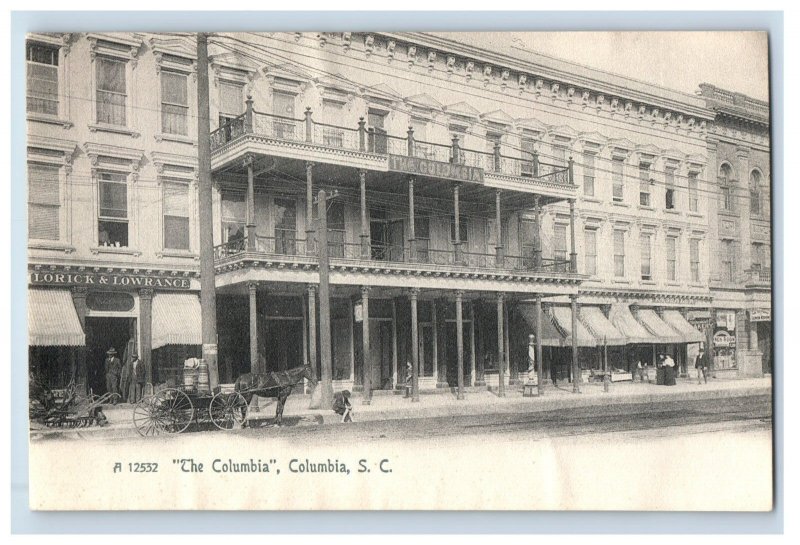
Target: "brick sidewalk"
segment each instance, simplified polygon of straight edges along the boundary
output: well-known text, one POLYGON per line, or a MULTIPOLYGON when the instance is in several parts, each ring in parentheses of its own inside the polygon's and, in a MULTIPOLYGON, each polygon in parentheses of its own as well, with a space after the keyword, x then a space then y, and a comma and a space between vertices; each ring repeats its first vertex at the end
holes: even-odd
MULTIPOLYGON (((581 383, 581 394, 573 394, 570 382, 557 387, 548 385, 542 397, 523 397, 521 387, 508 387, 506 397, 500 398, 494 391, 470 389, 463 400, 457 400, 455 394, 448 390, 420 393, 420 402, 413 402, 408 398, 388 392, 375 392, 369 405, 364 405, 362 395, 356 394, 351 398, 356 422, 363 421, 460 416, 480 413, 527 413, 604 404, 618 404, 725 398, 769 394, 772 387, 771 378, 755 379, 719 379, 700 385, 689 379, 679 379, 677 385, 670 387, 646 383, 619 382, 611 384, 609 393, 604 393, 602 383, 581 383)), ((290 421, 299 418, 304 422, 331 424, 339 423, 341 418, 330 410, 309 410, 310 395, 293 395, 288 399, 283 416, 290 421)), ((103 408, 110 425, 103 427, 95 426, 78 430, 83 433, 133 429, 132 406, 127 403, 103 408)), ((275 399, 260 398, 260 411, 249 413, 249 419, 270 420, 274 417, 275 399)), ((46 430, 36 430, 42 433, 67 433, 74 430, 46 430)))

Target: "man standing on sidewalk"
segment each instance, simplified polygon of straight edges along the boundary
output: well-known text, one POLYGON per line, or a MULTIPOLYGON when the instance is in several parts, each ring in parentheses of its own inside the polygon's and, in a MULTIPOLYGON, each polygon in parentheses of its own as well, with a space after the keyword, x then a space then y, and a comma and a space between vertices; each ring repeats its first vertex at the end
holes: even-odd
POLYGON ((116 404, 119 396, 119 385, 121 366, 121 362, 117 357, 117 353, 114 347, 111 347, 107 352, 107 357, 105 361, 105 374, 107 390, 108 394, 112 395, 112 404, 116 404))
POLYGON ((703 382, 707 384, 707 376, 708 358, 703 349, 704 348, 700 348, 698 355, 696 356, 696 360, 695 367, 697 371, 698 384, 701 384, 701 374, 702 376, 703 382))
POLYGON ((137 354, 133 354, 131 357, 132 366, 131 385, 131 393, 133 394, 133 398, 129 403, 138 403, 142 398, 145 382, 145 370, 143 362, 139 359, 137 354))

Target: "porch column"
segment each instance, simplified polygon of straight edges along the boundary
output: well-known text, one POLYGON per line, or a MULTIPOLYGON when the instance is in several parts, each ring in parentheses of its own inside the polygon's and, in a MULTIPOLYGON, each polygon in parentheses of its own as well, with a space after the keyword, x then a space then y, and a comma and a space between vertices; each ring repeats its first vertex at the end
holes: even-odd
POLYGON ((504 264, 504 254, 502 240, 501 200, 501 190, 496 190, 495 201, 495 213, 496 217, 495 219, 497 227, 496 232, 496 265, 498 268, 502 268, 504 264))
POLYGON ((510 304, 507 303, 504 307, 504 343, 505 359, 508 371, 509 371, 509 384, 517 384, 518 380, 518 371, 516 365, 512 365, 510 357, 510 309, 509 311, 510 304))
POLYGON ((461 400, 464 399, 464 382, 463 378, 464 372, 463 349, 463 312, 462 305, 464 292, 458 289, 455 294, 456 296, 456 329, 457 351, 457 399, 461 400))
POLYGON ((418 327, 417 301, 419 292, 419 288, 411 288, 409 292, 411 311, 411 327, 412 361, 412 402, 419 402, 419 350, 418 327))
POLYGON ((256 247, 256 233, 255 216, 254 193, 254 177, 253 166, 254 160, 252 154, 247 154, 244 158, 244 164, 247 170, 246 218, 246 225, 247 247, 247 251, 255 251, 256 247))
POLYGON ((364 259, 369 259, 370 255, 370 238, 366 199, 366 171, 362 169, 359 172, 360 196, 360 202, 361 228, 360 232, 361 246, 361 257, 364 259))
MULTIPOLYGON (((84 394, 88 391, 88 370, 86 364, 87 346, 77 347, 76 354, 76 359, 74 372, 71 377, 79 388, 82 386, 81 393, 84 394)), ((86 303, 86 299, 88 294, 88 289, 83 286, 76 286, 71 289, 71 293, 73 301, 83 332, 86 333, 86 326, 85 321, 88 308, 86 303)))
POLYGON ((475 314, 474 303, 471 301, 469 305, 470 309, 470 319, 471 317, 470 326, 470 386, 475 386, 476 376, 476 348, 475 333, 476 329, 475 324, 475 314))
POLYGON ((316 340, 317 340, 316 315, 316 286, 310 283, 307 287, 307 291, 308 341, 308 361, 311 366, 313 382, 317 382, 317 368, 318 364, 316 340))
POLYGON ((307 161, 306 164, 306 216, 305 221, 306 243, 306 255, 315 255, 314 235, 315 231, 313 221, 313 212, 314 208, 313 204, 314 200, 313 195, 313 169, 314 163, 307 161))
POLYGON ((580 370, 578 364, 578 352, 577 327, 578 313, 577 294, 570 295, 572 317, 571 322, 572 350, 572 365, 573 387, 573 393, 580 393, 580 383, 582 379, 580 370))
POLYGON ((398 356, 397 347, 398 333, 397 322, 396 299, 392 297, 392 376, 392 389, 396 388, 398 384, 398 356))
POLYGON ((434 298, 431 302, 431 314, 433 337, 432 342, 433 376, 436 380, 436 387, 442 387, 441 381, 439 380, 438 357, 438 331, 437 300, 434 298))
POLYGON ((370 288, 367 286, 361 286, 362 306, 362 348, 363 364, 362 368, 363 378, 363 404, 368 406, 371 402, 371 375, 372 371, 370 353, 369 311, 369 294, 370 288))
POLYGON ((139 356, 145 365, 146 379, 146 383, 152 386, 153 382, 152 355, 152 299, 154 294, 154 290, 150 288, 144 288, 139 290, 140 308, 140 330, 141 342, 139 356))
POLYGON ((454 205, 454 243, 455 263, 461 263, 461 251, 460 228, 460 213, 459 190, 459 185, 457 184, 453 187, 454 205))
POLYGON ((571 242, 570 265, 570 273, 577 273, 577 253, 575 229, 576 218, 575 205, 575 199, 569 199, 570 213, 570 232, 571 242))
POLYGON ((498 357, 498 397, 505 397, 505 391, 504 378, 505 374, 504 363, 504 306, 504 294, 500 292, 496 295, 497 311, 497 335, 498 357))
POLYGON ((260 372, 258 360, 258 338, 257 315, 257 292, 258 282, 248 282, 249 306, 249 342, 250 364, 250 372, 255 374, 260 372))
POLYGON ((544 378, 543 373, 542 346, 542 297, 538 293, 535 298, 535 311, 536 315, 535 320, 535 331, 537 374, 537 385, 538 395, 540 396, 544 394, 543 382, 544 378))
POLYGON ((541 237, 541 216, 540 197, 536 194, 534 197, 535 225, 534 238, 534 269, 537 270, 541 269, 542 262, 541 237))
MULTIPOLYGON (((412 262, 416 261, 415 229, 415 216, 414 193, 414 187, 415 179, 412 175, 408 180, 409 215, 409 258, 412 262)), ((414 131, 410 131, 409 135, 414 131)))

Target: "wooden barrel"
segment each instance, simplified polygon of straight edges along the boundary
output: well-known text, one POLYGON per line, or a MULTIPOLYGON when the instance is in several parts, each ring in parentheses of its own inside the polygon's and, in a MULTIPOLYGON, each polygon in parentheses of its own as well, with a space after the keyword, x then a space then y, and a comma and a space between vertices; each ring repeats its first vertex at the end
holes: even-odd
POLYGON ((210 392, 210 387, 208 365, 202 358, 199 363, 197 374, 197 380, 196 387, 198 392, 210 392))

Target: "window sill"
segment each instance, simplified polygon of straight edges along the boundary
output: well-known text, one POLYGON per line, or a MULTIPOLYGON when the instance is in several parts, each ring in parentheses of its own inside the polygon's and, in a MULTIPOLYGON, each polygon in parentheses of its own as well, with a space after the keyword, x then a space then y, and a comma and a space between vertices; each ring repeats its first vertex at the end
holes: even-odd
POLYGON ((134 138, 138 138, 141 134, 139 132, 133 129, 127 127, 107 124, 98 123, 96 124, 89 124, 88 127, 91 132, 105 132, 128 135, 134 138))
POLYGON ((630 280, 620 279, 614 278, 616 279, 612 279, 612 283, 617 284, 622 284, 629 285, 631 284, 630 280))
POLYGON ((704 288, 708 287, 707 285, 697 282, 690 282, 688 285, 691 287, 700 288, 704 288))
POLYGON ((199 260, 199 254, 194 253, 190 251, 174 250, 164 250, 156 254, 158 258, 185 258, 190 259, 199 260))
POLYGON ((701 219, 705 218, 705 215, 698 212, 687 212, 687 216, 693 218, 701 219))
POLYGON ((197 141, 187 136, 180 135, 174 134, 160 133, 153 136, 155 140, 160 143, 163 141, 174 142, 197 146, 197 141))
POLYGON ((69 120, 45 114, 37 113, 27 113, 27 120, 30 121, 50 124, 62 126, 65 130, 73 127, 73 123, 69 120))
POLYGON ((602 203, 602 200, 594 196, 583 196, 582 199, 585 202, 597 203, 598 204, 602 203))
POLYGON ((75 247, 60 242, 54 241, 33 241, 28 244, 28 249, 50 250, 57 251, 61 251, 67 254, 75 252, 75 247))
POLYGON ((653 280, 640 280, 640 283, 643 285, 654 286, 658 284, 653 280))
POLYGON ((769 223, 769 218, 765 217, 766 216, 760 215, 750 214, 750 220, 760 221, 764 222, 769 223))
POLYGON ((640 205, 642 204, 638 205, 638 209, 641 210, 653 211, 656 210, 652 207, 650 206, 640 205))
POLYGON ((615 206, 626 208, 630 208, 630 205, 625 203, 621 201, 612 201, 612 205, 615 206))
POLYGON ((681 211, 674 209, 664 209, 664 212, 667 214, 676 215, 674 216, 679 216, 682 214, 681 211))
POLYGON ((92 254, 109 254, 126 255, 141 256, 141 252, 136 249, 128 247, 104 246, 97 246, 90 249, 92 254))
POLYGON ((679 287, 681 284, 677 282, 670 281, 665 283, 665 286, 672 287, 679 287))
POLYGON ((738 218, 739 216, 736 212, 728 210, 719 210, 718 214, 721 216, 729 217, 734 218, 738 218))

